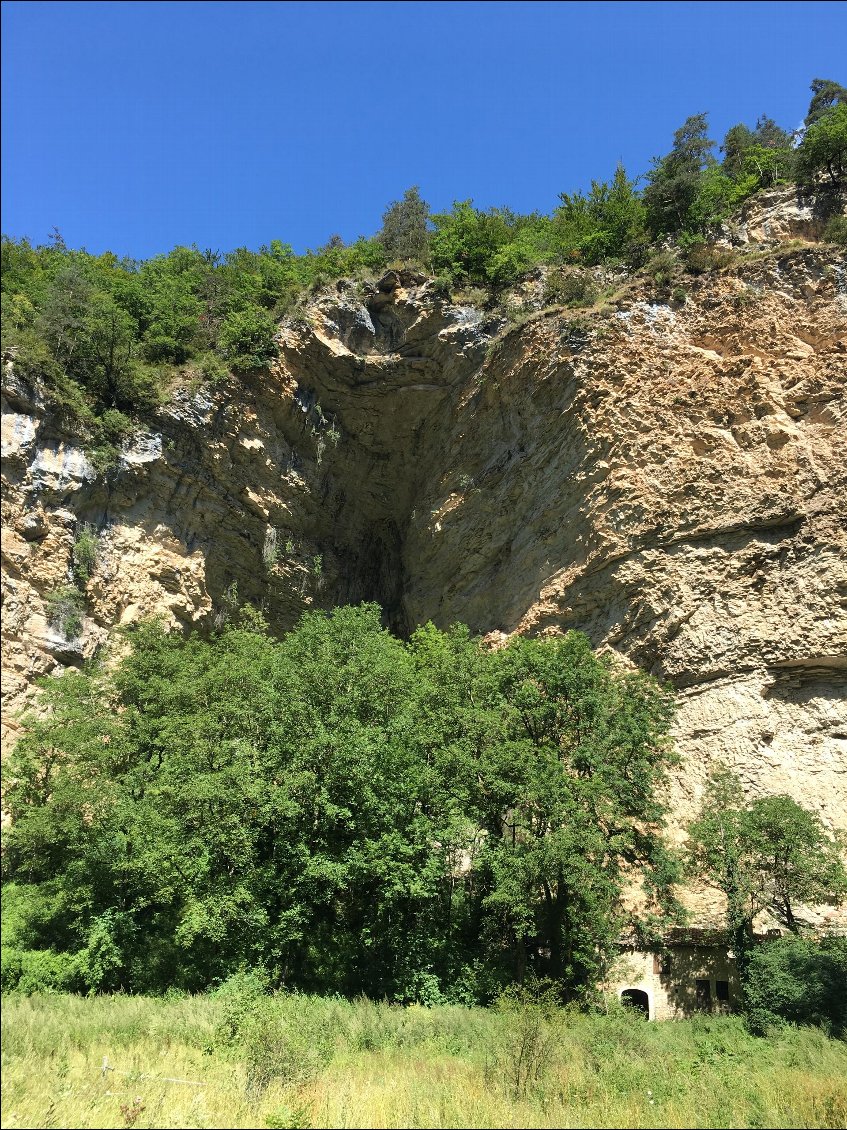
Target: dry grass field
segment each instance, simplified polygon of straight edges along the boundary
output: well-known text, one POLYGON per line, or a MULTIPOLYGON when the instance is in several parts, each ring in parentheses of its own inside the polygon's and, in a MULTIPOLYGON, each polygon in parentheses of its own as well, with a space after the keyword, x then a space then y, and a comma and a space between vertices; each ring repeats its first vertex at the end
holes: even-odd
POLYGON ((291 995, 259 998, 248 991, 172 1000, 132 997, 6 996, 2 1015, 2 1127, 622 1127, 847 1127, 847 1044, 810 1029, 786 1029, 767 1039, 750 1038, 737 1018, 703 1018, 679 1023, 649 1024, 622 1012, 589 1016, 523 1003, 490 1010, 446 1006, 426 1008, 291 995))

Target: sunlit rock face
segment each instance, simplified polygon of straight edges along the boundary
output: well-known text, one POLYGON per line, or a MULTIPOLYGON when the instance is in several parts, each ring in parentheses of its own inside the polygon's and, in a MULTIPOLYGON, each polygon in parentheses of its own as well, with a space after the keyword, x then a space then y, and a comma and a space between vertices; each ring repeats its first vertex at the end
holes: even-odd
MULTIPOLYGON (((671 786, 674 838, 699 806, 706 774, 717 761, 736 769, 751 795, 786 791, 836 827, 847 827, 847 264, 822 244, 769 250, 692 281, 684 304, 661 304, 639 283, 625 283, 602 311, 542 311, 522 325, 443 299, 421 275, 392 275, 370 290, 343 283, 313 301, 304 320, 280 327, 278 358, 270 370, 213 391, 183 389, 125 449, 117 466, 100 473, 51 415, 39 390, 25 385, 7 362, 4 383, 4 742, 13 741, 36 677, 81 661, 106 642, 113 627, 156 614, 176 629, 210 630, 237 600, 256 604, 277 632, 292 626, 305 608, 379 600, 389 625, 402 634, 430 619, 442 627, 462 620, 480 635, 553 634, 572 628, 673 684, 679 701, 674 733, 682 761, 671 786), (47 597, 69 581, 73 545, 83 522, 98 531, 98 549, 80 639, 68 641, 49 621, 47 597)), ((767 220, 776 238, 795 235, 796 222, 773 207, 767 220)), ((716 913, 708 894, 693 892, 690 899, 701 919, 716 913)))

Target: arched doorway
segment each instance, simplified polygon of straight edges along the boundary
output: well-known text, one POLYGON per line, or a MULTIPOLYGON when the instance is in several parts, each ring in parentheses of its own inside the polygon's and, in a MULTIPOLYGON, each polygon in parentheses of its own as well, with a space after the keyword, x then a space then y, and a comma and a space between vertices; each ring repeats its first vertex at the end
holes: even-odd
POLYGON ((621 992, 621 1000, 623 1004, 635 1010, 646 1019, 650 1019, 650 1005, 648 993, 645 991, 637 989, 626 989, 621 992))

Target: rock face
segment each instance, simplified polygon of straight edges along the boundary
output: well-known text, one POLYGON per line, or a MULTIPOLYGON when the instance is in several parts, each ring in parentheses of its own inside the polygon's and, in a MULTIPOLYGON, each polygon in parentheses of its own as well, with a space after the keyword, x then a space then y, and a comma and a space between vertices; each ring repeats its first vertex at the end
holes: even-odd
MULTIPOLYGON (((696 279, 683 305, 658 304, 640 284, 630 284, 602 311, 544 311, 520 326, 444 300, 420 276, 387 276, 378 290, 363 294, 347 283, 313 302, 306 322, 282 327, 278 360, 270 371, 213 392, 183 390, 125 450, 117 467, 99 474, 51 417, 39 395, 5 366, 3 449, 6 479, 3 509, 5 737, 10 742, 35 677, 86 657, 106 642, 113 626, 157 613, 177 627, 208 629, 238 598, 260 606, 276 631, 291 626, 305 607, 377 599, 398 632, 430 619, 441 627, 460 619, 481 635, 585 630, 594 642, 672 682, 678 693, 676 740, 683 761, 672 785, 675 836, 698 808, 708 767, 719 760, 739 772, 751 794, 786 792, 820 813, 831 827, 847 828, 847 444, 847 264, 826 247, 808 246, 747 256, 736 267, 696 279), (68 582, 74 543, 83 522, 98 532, 98 549, 80 641, 68 641, 49 622, 47 596, 68 582)), ((704 920, 715 908, 696 892, 691 899, 704 920)))

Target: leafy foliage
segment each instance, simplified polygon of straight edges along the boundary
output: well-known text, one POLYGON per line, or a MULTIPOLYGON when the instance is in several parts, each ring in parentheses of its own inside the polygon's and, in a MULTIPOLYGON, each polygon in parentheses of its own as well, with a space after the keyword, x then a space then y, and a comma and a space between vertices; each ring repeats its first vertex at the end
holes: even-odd
POLYGON ((274 335, 276 330, 275 322, 266 311, 254 307, 231 313, 221 323, 218 338, 219 347, 222 354, 229 361, 235 370, 246 371, 264 368, 275 353, 274 335))
POLYGON ((91 575, 96 564, 98 551, 98 541, 96 529, 90 523, 83 523, 80 527, 73 546, 73 572, 75 581, 79 587, 84 587, 91 575))
POLYGON ((454 203, 451 212, 438 213, 431 217, 435 229, 431 237, 430 248, 433 269, 450 277, 454 283, 487 286, 503 286, 515 280, 537 263, 546 259, 550 220, 538 214, 522 216, 506 208, 493 208, 485 212, 474 208, 471 199, 454 203))
POLYGON ((833 216, 829 221, 824 232, 824 238, 840 247, 847 247, 847 216, 833 216))
POLYGON ((658 912, 670 912, 674 865, 660 844, 662 810, 655 793, 670 756, 665 737, 670 715, 669 695, 646 676, 620 672, 576 634, 548 643, 522 641, 489 653, 461 627, 442 634, 429 624, 404 645, 382 630, 375 605, 310 615, 280 643, 268 637, 256 616, 232 623, 213 642, 175 637, 150 624, 134 632, 131 652, 111 677, 96 669, 50 682, 46 694, 50 712, 33 719, 9 766, 6 796, 13 819, 3 857, 15 904, 14 949, 70 954, 79 983, 97 990, 199 989, 244 967, 266 969, 273 983, 407 1000, 489 999, 501 985, 536 972, 556 976, 566 997, 584 998, 606 966, 621 918, 621 891, 633 875, 641 875, 658 912))
POLYGON ((85 597, 79 589, 71 585, 57 587, 48 594, 46 598, 48 622, 68 640, 74 640, 78 638, 82 629, 82 620, 85 609, 85 597))
POLYGON ((43 381, 55 405, 95 451, 114 450, 137 417, 153 411, 163 399, 178 367, 191 364, 191 372, 205 380, 220 381, 227 368, 244 372, 263 368, 275 353, 274 335, 278 318, 295 307, 308 290, 340 276, 381 270, 386 254, 378 240, 359 240, 347 247, 339 243, 299 257, 278 240, 256 252, 241 248, 226 255, 182 246, 142 263, 69 250, 57 233, 47 245, 33 247, 28 240, 2 239, 3 344, 14 349, 19 372, 43 381))
POLYGON ((725 155, 722 165, 723 172, 738 183, 742 184, 746 193, 756 188, 767 187, 789 180, 793 172, 795 163, 791 135, 780 127, 770 118, 764 116, 759 118, 753 131, 743 124, 736 125, 727 132, 721 148, 725 155))
POLYGON ((847 88, 832 80, 815 78, 810 85, 812 96, 804 124, 807 130, 829 112, 834 106, 847 104, 847 88))
POLYGON ((646 209, 634 182, 629 180, 623 167, 619 164, 611 183, 593 181, 590 194, 560 194, 561 204, 554 214, 553 229, 557 257, 564 261, 580 260, 590 266, 613 259, 622 259, 640 267, 647 238, 645 226, 646 209))
MULTIPOLYGON (((705 114, 693 115, 675 133, 671 152, 654 160, 643 193, 620 165, 609 182, 592 179, 590 192, 563 192, 553 213, 522 215, 506 207, 480 210, 468 199, 432 216, 416 185, 386 208, 378 235, 348 243, 333 235, 323 247, 299 255, 278 238, 256 251, 242 247, 228 253, 181 246, 143 262, 69 249, 57 231, 44 245, 2 238, 2 323, 4 346, 14 348, 17 371, 42 383, 67 426, 75 429, 101 470, 113 463, 121 442, 138 419, 155 412, 179 377, 221 385, 230 371, 240 374, 261 371, 274 356, 276 327, 282 317, 300 313, 309 294, 343 277, 374 278, 395 258, 420 262, 438 275, 433 292, 449 299, 451 288, 479 288, 475 300, 493 305, 493 293, 512 286, 542 265, 553 267, 550 301, 566 267, 616 264, 639 270, 671 240, 683 251, 707 244, 736 207, 756 191, 796 180, 809 191, 842 190, 847 176, 847 96, 839 83, 815 78, 802 144, 765 115, 752 128, 740 122, 724 137, 722 164, 715 157, 705 114)), ((702 254, 681 261, 696 271, 702 254)))
POLYGON ((819 177, 824 177, 831 187, 840 188, 847 184, 847 100, 839 102, 817 118, 809 127, 797 152, 797 169, 799 182, 813 187, 819 177))
POLYGON ((402 200, 391 203, 383 214, 381 230, 378 234, 377 239, 384 249, 387 259, 408 259, 424 264, 428 259, 429 232, 428 228, 429 206, 421 197, 417 185, 406 190, 402 200))
POLYGON ((847 939, 833 937, 820 942, 807 938, 787 937, 758 947, 749 958, 746 979, 746 1020, 754 1034, 762 1035, 786 1023, 816 1025, 836 1036, 847 1037, 847 939))
POLYGON ((648 185, 644 195, 648 228, 655 235, 680 232, 688 226, 690 212, 697 198, 703 173, 715 163, 711 153, 714 143, 707 136, 707 115, 699 114, 688 118, 675 133, 673 148, 667 156, 656 160, 648 176, 648 185))
POLYGON ((721 770, 710 777, 700 816, 689 827, 691 869, 723 892, 727 901, 727 924, 735 937, 737 955, 743 976, 750 958, 753 920, 757 914, 766 909, 795 934, 801 929, 796 914, 797 904, 814 905, 840 899, 847 893, 847 875, 842 858, 842 845, 825 830, 819 818, 788 796, 769 796, 746 803, 738 777, 721 770))

